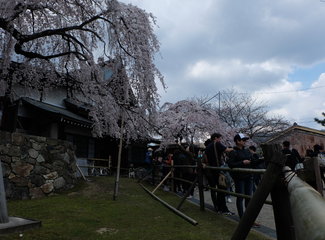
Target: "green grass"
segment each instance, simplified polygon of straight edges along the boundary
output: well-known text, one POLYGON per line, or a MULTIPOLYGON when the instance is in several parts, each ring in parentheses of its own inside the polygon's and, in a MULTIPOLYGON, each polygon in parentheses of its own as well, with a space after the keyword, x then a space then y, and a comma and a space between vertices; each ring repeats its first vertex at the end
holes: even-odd
MULTIPOLYGON (((7 201, 9 216, 17 216, 23 218, 39 220, 43 223, 41 228, 25 231, 22 238, 16 233, 0 236, 1 240, 26 239, 57 240, 61 239, 78 240, 99 240, 103 239, 112 240, 201 240, 230 240, 237 224, 223 217, 209 211, 200 211, 198 206, 185 202, 180 211, 199 222, 195 227, 169 210, 143 190, 141 186, 134 180, 121 178, 117 200, 113 201, 114 177, 98 177, 89 182, 81 182, 75 189, 61 194, 41 199, 18 201, 7 201)), ((173 194, 157 190, 156 194, 165 201, 174 206, 178 205, 180 198, 173 194)), ((267 238, 255 232, 251 232, 247 239, 254 240, 262 240, 267 238)))

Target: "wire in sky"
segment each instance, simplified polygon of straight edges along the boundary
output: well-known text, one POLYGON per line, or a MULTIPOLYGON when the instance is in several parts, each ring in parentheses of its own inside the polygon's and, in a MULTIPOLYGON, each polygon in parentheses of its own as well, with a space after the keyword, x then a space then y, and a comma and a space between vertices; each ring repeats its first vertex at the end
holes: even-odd
MULTIPOLYGON (((315 89, 324 88, 325 86, 317 86, 319 87, 314 87, 306 88, 298 90, 279 91, 277 92, 261 92, 257 91, 253 92, 239 92, 235 94, 245 94, 243 95, 250 94, 254 94, 252 93, 259 94, 280 94, 285 93, 298 92, 302 92, 311 90, 315 89)), ((202 103, 201 105, 203 105, 207 103, 216 97, 222 95, 222 91, 221 93, 220 91, 214 95, 210 98, 202 103)))
POLYGON ((300 123, 304 123, 302 124, 307 123, 314 123, 315 122, 316 124, 316 121, 302 121, 304 122, 297 121, 300 123))
POLYGON ((307 91, 315 89, 324 88, 325 86, 317 86, 319 87, 314 87, 306 88, 298 90, 290 90, 286 91, 270 92, 261 92, 257 91, 254 93, 261 94, 273 94, 284 93, 299 92, 307 91))

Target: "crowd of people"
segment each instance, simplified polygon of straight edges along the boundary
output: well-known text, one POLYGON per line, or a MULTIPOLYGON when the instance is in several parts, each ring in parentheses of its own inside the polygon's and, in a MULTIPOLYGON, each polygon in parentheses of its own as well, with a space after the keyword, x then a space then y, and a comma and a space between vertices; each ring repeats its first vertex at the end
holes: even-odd
MULTIPOLYGON (((214 167, 245 168, 248 169, 265 169, 266 165, 263 158, 257 152, 256 146, 252 145, 246 146, 248 138, 245 134, 239 133, 234 136, 234 147, 227 147, 222 144, 222 135, 218 133, 213 133, 209 139, 205 141, 205 148, 204 149, 188 145, 183 145, 176 144, 169 147, 164 154, 157 152, 155 157, 151 158, 154 164, 162 166, 162 179, 167 175, 170 170, 170 165, 194 166, 198 163, 203 165, 206 190, 210 190, 211 198, 215 211, 224 215, 235 215, 228 209, 227 204, 232 199, 223 192, 215 191, 215 189, 221 189, 230 191, 234 191, 239 194, 252 195, 261 180, 261 175, 248 172, 226 171, 217 171, 206 167, 214 167), (225 177, 226 185, 220 181, 221 177, 225 177)), ((192 167, 174 168, 174 179, 181 178, 187 181, 174 181, 174 188, 176 192, 183 194, 187 194, 190 199, 193 195, 194 189, 190 184, 196 177, 196 168, 192 167)), ((294 171, 298 165, 303 162, 304 158, 300 156, 297 150, 291 147, 289 141, 282 142, 282 153, 286 155, 286 160, 285 165, 289 167, 294 171)), ((237 196, 236 201, 237 214, 241 219, 250 199, 237 196)), ((307 151, 306 157, 325 156, 325 152, 321 146, 317 144, 313 149, 307 151)), ((168 186, 170 182, 165 182, 165 186, 164 190, 169 190, 168 186)), ((322 172, 322 178, 325 183, 324 172, 322 172)), ((254 223, 254 227, 259 227, 259 223, 254 223)), ((152 156, 152 148, 148 155, 152 156)))

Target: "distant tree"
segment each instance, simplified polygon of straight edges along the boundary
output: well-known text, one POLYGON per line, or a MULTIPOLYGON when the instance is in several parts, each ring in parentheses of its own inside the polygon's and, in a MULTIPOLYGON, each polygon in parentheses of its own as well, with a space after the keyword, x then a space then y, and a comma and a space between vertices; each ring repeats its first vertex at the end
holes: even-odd
POLYGON ((323 126, 325 126, 325 116, 325 112, 322 112, 322 114, 324 117, 324 119, 322 120, 321 120, 317 118, 314 119, 315 121, 323 126))
POLYGON ((174 103, 176 104, 169 103, 165 103, 160 110, 158 116, 158 128, 164 142, 170 143, 179 142, 195 143, 200 142, 204 142, 212 133, 217 132, 221 133, 223 136, 223 140, 225 144, 233 144, 233 138, 235 131, 226 125, 218 116, 213 109, 201 105, 197 102, 189 100, 185 100, 174 103))
POLYGON ((291 124, 279 116, 270 117, 268 114, 267 106, 261 102, 257 99, 248 94, 239 93, 234 90, 228 90, 221 92, 220 102, 215 108, 219 114, 220 118, 223 122, 227 123, 229 127, 233 128, 248 135, 249 137, 258 142, 256 139, 257 137, 262 138, 283 130, 287 128, 291 124))
POLYGON ((46 97, 46 93, 57 87, 64 87, 68 89, 68 96, 78 101, 89 103, 91 118, 94 122, 94 133, 100 136, 106 134, 118 137, 121 114, 125 115, 125 129, 130 137, 136 137, 147 131, 150 122, 159 102, 155 78, 159 79, 164 87, 163 77, 153 62, 155 53, 159 51, 159 43, 153 31, 153 26, 157 23, 152 15, 133 5, 121 3, 116 0, 77 0, 73 1, 61 0, 46 1, 42 0, 18 0, 12 1, 0 0, 0 35, 1 57, 0 96, 4 96, 10 102, 21 96, 14 92, 13 86, 17 85, 24 86, 26 96, 29 91, 39 92, 41 98, 46 97), (104 79, 102 70, 95 60, 95 56, 101 57, 104 62, 110 59, 118 62, 119 68, 109 81, 125 91, 118 91, 124 97, 116 97, 115 88, 104 79), (130 89, 136 104, 130 104, 129 97, 130 89), (116 82, 115 77, 123 80, 116 82))

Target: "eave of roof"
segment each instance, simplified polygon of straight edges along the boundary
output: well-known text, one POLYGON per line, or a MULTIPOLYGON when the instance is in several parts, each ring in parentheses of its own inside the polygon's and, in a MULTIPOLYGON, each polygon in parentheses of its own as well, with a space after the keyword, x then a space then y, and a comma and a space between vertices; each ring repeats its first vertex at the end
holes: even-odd
POLYGON ((25 97, 21 97, 22 101, 35 107, 39 109, 56 115, 62 117, 59 119, 63 122, 65 122, 70 123, 74 125, 74 123, 79 124, 79 125, 87 128, 91 128, 93 123, 89 120, 70 111, 66 109, 56 106, 46 103, 35 100, 30 98, 25 97))

